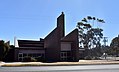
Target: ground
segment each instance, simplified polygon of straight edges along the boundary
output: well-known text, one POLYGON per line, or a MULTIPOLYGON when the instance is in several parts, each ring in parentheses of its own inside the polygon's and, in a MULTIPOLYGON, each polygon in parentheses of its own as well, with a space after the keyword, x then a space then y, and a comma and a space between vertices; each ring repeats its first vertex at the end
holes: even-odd
POLYGON ((14 66, 12 67, 16 66, 14 67, 19 66, 63 66, 67 65, 65 66, 70 65, 85 65, 98 64, 119 64, 119 61, 109 60, 81 60, 78 62, 59 62, 49 63, 35 62, 14 62, 10 63, 0 62, 0 66, 5 66, 3 67, 8 66, 9 67, 10 66, 14 66))

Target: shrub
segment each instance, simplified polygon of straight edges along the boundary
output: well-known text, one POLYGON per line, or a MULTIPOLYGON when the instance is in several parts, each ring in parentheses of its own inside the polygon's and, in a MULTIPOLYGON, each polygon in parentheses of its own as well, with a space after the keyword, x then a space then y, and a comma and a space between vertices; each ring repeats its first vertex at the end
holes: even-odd
POLYGON ((93 57, 92 60, 100 60, 100 58, 98 57, 93 57))
POLYGON ((27 57, 24 57, 23 61, 26 62, 34 62, 38 61, 34 58, 29 56, 25 56, 27 57))
POLYGON ((35 59, 39 62, 41 62, 45 61, 43 57, 40 56, 35 59))
POLYGON ((92 60, 92 57, 91 56, 87 56, 83 58, 86 60, 92 60))

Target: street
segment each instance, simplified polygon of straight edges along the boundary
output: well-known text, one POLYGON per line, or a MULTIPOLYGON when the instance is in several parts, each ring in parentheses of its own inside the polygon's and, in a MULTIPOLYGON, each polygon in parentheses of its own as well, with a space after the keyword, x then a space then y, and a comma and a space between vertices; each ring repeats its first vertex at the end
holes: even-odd
POLYGON ((24 67, 0 67, 0 72, 119 72, 119 64, 111 64, 109 65, 84 65, 70 66, 29 66, 27 67, 28 66, 24 67))

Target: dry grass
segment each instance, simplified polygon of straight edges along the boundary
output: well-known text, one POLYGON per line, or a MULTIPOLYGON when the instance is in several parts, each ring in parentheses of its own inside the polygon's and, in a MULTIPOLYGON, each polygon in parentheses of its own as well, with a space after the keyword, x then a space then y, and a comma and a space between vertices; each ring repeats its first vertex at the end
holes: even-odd
POLYGON ((82 65, 95 64, 119 64, 119 61, 114 61, 100 60, 82 60, 78 62, 61 62, 49 63, 35 62, 19 62, 9 63, 5 63, 1 64, 1 66, 6 67, 12 67, 25 66, 62 66, 75 65, 82 65))

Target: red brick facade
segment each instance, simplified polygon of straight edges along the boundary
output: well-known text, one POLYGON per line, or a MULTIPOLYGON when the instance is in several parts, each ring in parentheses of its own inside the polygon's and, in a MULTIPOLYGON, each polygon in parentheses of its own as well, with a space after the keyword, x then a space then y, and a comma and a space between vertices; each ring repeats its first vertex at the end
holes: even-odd
POLYGON ((44 57, 47 62, 65 61, 78 61, 79 59, 79 52, 78 37, 78 30, 76 29, 72 31, 72 32, 65 36, 65 16, 63 12, 62 13, 57 19, 57 27, 49 34, 43 39, 39 41, 35 41, 19 40, 18 43, 19 47, 16 48, 15 56, 16 60, 18 60, 19 52, 21 52, 21 54, 26 51, 26 53, 29 48, 31 52, 32 50, 35 51, 31 53, 33 53, 38 52, 35 50, 38 50, 40 54, 40 52, 43 52, 44 53, 44 57), (31 47, 33 48, 30 48, 31 47))

